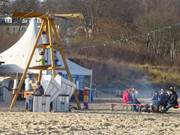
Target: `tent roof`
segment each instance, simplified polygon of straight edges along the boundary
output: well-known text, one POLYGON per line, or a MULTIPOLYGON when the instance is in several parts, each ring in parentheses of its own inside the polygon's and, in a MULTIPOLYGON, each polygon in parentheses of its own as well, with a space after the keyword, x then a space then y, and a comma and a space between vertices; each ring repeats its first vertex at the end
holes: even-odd
POLYGON ((24 70, 22 68, 17 65, 13 64, 8 64, 4 65, 1 65, 0 68, 0 72, 3 73, 18 73, 19 72, 20 73, 24 70))
MULTIPOLYGON (((69 67, 70 71, 72 75, 80 75, 91 76, 92 74, 92 70, 85 68, 69 60, 67 60, 67 63, 69 67)), ((64 71, 60 71, 64 74, 66 74, 66 72, 64 71)))
MULTIPOLYGON (((26 31, 22 37, 11 47, 0 54, 0 61, 4 61, 5 63, 2 65, 0 65, 0 72, 13 73, 23 73, 24 70, 30 57, 31 51, 32 53, 33 45, 35 44, 36 36, 38 32, 38 29, 37 20, 33 18, 34 19, 31 19, 30 23, 26 31)), ((71 74, 76 75, 84 75, 91 76, 92 74, 92 70, 87 69, 69 60, 67 60, 67 61, 71 74)), ((36 50, 30 65, 30 67, 34 66, 37 64, 36 60, 39 55, 39 51, 37 50, 36 50)), ((61 66, 62 64, 62 60, 60 54, 58 56, 60 60, 61 66)), ((63 71, 62 72, 63 74, 67 74, 63 71)))
MULTIPOLYGON (((26 31, 22 37, 12 46, 11 47, 0 54, 0 61, 4 61, 5 62, 4 65, 7 64, 11 64, 7 66, 10 66, 12 70, 13 69, 12 71, 16 69, 16 67, 13 68, 12 65, 16 65, 21 68, 24 69, 25 69, 25 65, 27 65, 28 60, 30 56, 31 51, 32 53, 33 46, 35 43, 35 42, 37 31, 36 26, 37 28, 37 24, 35 20, 36 19, 32 19, 26 31)), ((32 65, 36 62, 33 60, 31 65, 32 65)), ((20 72, 19 70, 16 72, 20 72)), ((21 72, 23 72, 22 70, 21 72)))

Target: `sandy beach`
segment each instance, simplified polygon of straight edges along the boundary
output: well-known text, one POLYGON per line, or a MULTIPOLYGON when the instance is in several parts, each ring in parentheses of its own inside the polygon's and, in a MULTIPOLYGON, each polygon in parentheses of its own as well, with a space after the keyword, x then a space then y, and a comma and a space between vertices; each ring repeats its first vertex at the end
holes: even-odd
POLYGON ((24 112, 24 102, 17 102, 17 106, 12 110, 17 112, 8 112, 8 106, 4 104, 0 104, 0 135, 18 135, 33 134, 42 135, 46 134, 59 135, 116 135, 180 135, 180 109, 172 109, 166 114, 151 113, 124 111, 123 112, 119 106, 117 111, 111 111, 110 105, 106 103, 94 103, 90 104, 90 110, 84 110, 80 111, 72 110, 72 112, 64 113, 56 113, 52 112, 46 113, 42 113, 24 112))
POLYGON ((98 112, 91 112, 57 113, 42 113, 6 112, 0 112, 0 134, 4 135, 9 134, 38 134, 45 135, 43 134, 72 135, 98 135, 96 134, 108 135, 112 134, 113 135, 154 135, 180 135, 180 119, 179 114, 162 114, 130 113, 103 111, 98 112))

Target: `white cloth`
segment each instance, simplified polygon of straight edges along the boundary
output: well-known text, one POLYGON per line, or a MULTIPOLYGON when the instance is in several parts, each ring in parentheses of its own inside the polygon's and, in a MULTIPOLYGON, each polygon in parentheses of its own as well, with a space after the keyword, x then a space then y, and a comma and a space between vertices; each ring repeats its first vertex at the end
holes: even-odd
POLYGON ((26 78, 25 81, 25 91, 32 90, 32 86, 30 78, 26 78))

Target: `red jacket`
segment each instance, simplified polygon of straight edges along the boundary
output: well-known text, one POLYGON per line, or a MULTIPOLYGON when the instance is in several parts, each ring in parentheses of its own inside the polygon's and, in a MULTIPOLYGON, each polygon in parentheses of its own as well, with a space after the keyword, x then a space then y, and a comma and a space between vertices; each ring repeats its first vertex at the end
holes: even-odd
POLYGON ((124 103, 128 103, 129 101, 129 93, 127 88, 123 93, 122 103, 123 102, 124 103))

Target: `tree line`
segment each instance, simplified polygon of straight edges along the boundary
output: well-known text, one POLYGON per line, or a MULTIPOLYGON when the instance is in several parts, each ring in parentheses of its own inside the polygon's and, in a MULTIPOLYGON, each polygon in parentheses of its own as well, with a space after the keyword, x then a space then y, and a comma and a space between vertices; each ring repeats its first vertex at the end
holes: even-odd
MULTIPOLYGON (((113 39, 115 36, 120 39, 126 37, 131 37, 132 35, 143 34, 147 34, 143 37, 140 37, 132 39, 134 43, 138 46, 139 44, 143 45, 143 49, 140 51, 144 51, 147 56, 153 61, 155 59, 159 59, 162 57, 167 57, 169 63, 173 63, 177 61, 178 57, 179 47, 179 26, 173 26, 172 28, 159 31, 157 29, 167 26, 180 22, 180 10, 179 8, 180 4, 180 0, 45 0, 42 2, 38 0, 16 0, 12 1, 8 0, 2 0, 0 7, 0 14, 11 14, 14 10, 26 12, 33 11, 55 13, 82 12, 85 17, 85 21, 87 26, 99 26, 99 29, 102 29, 103 23, 99 23, 100 21, 105 22, 117 22, 120 24, 124 23, 127 29, 123 29, 113 28, 113 31, 104 31, 101 33, 107 33, 111 36, 108 36, 113 39), (115 31, 116 35, 112 37, 112 33, 115 31), (156 32, 150 33, 151 30, 157 30, 156 32)), ((120 44, 128 44, 124 42, 120 44)))

